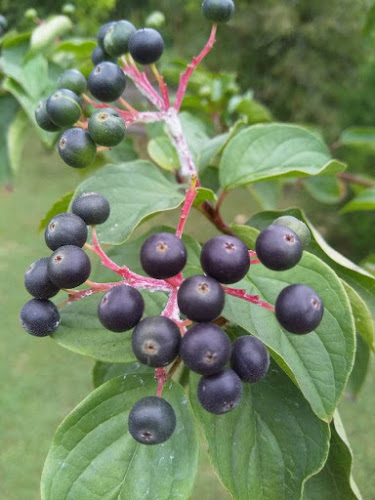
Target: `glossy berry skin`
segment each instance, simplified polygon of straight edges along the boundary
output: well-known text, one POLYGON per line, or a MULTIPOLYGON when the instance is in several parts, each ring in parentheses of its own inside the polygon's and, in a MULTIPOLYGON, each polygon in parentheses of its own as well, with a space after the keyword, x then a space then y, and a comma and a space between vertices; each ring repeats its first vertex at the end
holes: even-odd
POLYGON ((245 244, 239 239, 233 236, 223 235, 210 239, 203 247, 201 253, 201 264, 205 273, 220 282, 226 284, 235 283, 241 280, 248 272, 250 265, 250 261, 249 252, 245 244))
POLYGON ((157 62, 161 56, 164 50, 164 42, 162 37, 159 32, 152 28, 145 28, 136 31, 132 36, 129 43, 129 51, 134 60, 140 64, 147 65, 157 62))
POLYGON ((283 289, 276 300, 275 309, 276 318, 284 329, 295 334, 306 334, 318 327, 322 319, 324 311, 324 306, 322 301, 318 294, 311 288, 305 285, 299 284, 294 284, 283 289))
POLYGON ((131 36, 135 33, 136 29, 133 24, 126 20, 121 20, 114 23, 107 29, 103 42, 105 51, 112 56, 118 57, 128 52, 129 43, 131 36))
POLYGON ((63 213, 57 215, 50 220, 45 230, 45 241, 48 247, 53 251, 65 245, 74 245, 79 247, 83 247, 87 240, 88 233, 86 224, 81 218, 74 214, 68 213, 63 213))
POLYGON ((49 277, 54 284, 60 288, 74 288, 82 284, 89 278, 91 270, 91 265, 89 257, 86 254, 81 248, 73 245, 67 245, 59 248, 50 256, 48 264, 48 273, 49 277))
POLYGON ((52 121, 47 112, 46 104, 48 99, 42 99, 36 107, 35 112, 35 118, 38 125, 42 129, 50 132, 54 132, 60 130, 60 126, 57 125, 52 121))
POLYGON ((229 360, 231 355, 231 343, 227 334, 217 326, 211 323, 201 323, 190 328, 182 339, 180 350, 180 355, 186 366, 195 372, 204 375, 211 375, 220 372, 229 360))
POLYGON ((63 161, 68 165, 74 168, 83 168, 89 166, 94 161, 96 154, 96 146, 88 132, 80 128, 70 128, 64 132, 60 138, 58 145, 58 151, 63 161))
POLYGON ((94 66, 96 66, 104 61, 109 61, 114 63, 116 62, 116 58, 111 56, 104 51, 101 47, 97 46, 93 51, 91 55, 91 60, 94 66))
POLYGON ((302 256, 303 250, 301 241, 297 234, 292 230, 284 226, 276 225, 270 225, 263 230, 259 235, 256 241, 256 252, 259 259, 263 265, 272 270, 279 271, 283 271, 294 267, 300 260, 302 256))
POLYGON ((263 379, 266 375, 269 369, 270 359, 269 352, 263 343, 255 337, 246 335, 236 339, 233 343, 232 346, 231 367, 244 382, 255 383, 263 379))
POLYGON ((302 221, 292 216, 282 216, 274 220, 272 224, 284 226, 294 231, 299 237, 301 241, 303 248, 307 248, 311 241, 311 233, 309 229, 306 224, 302 221))
POLYGON ((202 11, 205 17, 209 20, 215 23, 225 23, 229 21, 233 16, 235 8, 234 4, 232 0, 204 0, 202 6, 202 11))
POLYGON ((112 102, 119 98, 125 90, 126 80, 124 73, 118 65, 108 61, 104 61, 96 66, 90 74, 88 78, 88 87, 92 95, 99 100, 103 102, 112 102))
POLYGON ((110 214, 110 206, 108 201, 105 197, 98 193, 92 192, 87 192, 75 198, 72 205, 72 212, 83 220, 88 225, 96 225, 104 223, 108 218, 110 214))
POLYGON ((220 315, 224 307, 225 299, 225 294, 220 284, 211 277, 202 275, 197 275, 185 279, 179 289, 177 298, 180 311, 192 321, 201 322, 208 322, 212 321, 220 315))
POLYGON ((31 335, 38 337, 45 337, 53 333, 59 325, 60 321, 60 316, 57 308, 50 300, 44 300, 32 299, 23 306, 20 313, 20 318, 21 324, 25 331, 31 335))
POLYGON ((48 275, 48 263, 49 259, 48 257, 44 257, 32 263, 28 268, 25 273, 25 286, 28 292, 34 297, 41 300, 45 300, 50 298, 54 296, 58 293, 59 289, 57 286, 52 283, 48 275))
POLYGON ((116 23, 114 22, 116 21, 111 21, 102 25, 99 30, 97 36, 97 40, 98 46, 104 50, 104 39, 108 29, 109 29, 109 27, 116 23))
POLYGON ((154 445, 162 443, 168 440, 174 432, 176 425, 176 416, 172 407, 165 399, 154 396, 149 396, 141 399, 133 406, 129 414, 128 425, 129 431, 133 438, 141 444, 154 445))
POLYGON ((132 347, 135 355, 140 362, 149 366, 156 367, 164 367, 171 363, 178 355, 181 339, 180 331, 176 324, 168 318, 161 316, 156 316, 152 317, 148 317, 139 322, 135 328, 132 335, 132 347))
POLYGON ((146 239, 141 248, 140 257, 142 267, 147 274, 152 277, 158 279, 165 279, 173 277, 182 271, 186 263, 187 257, 187 252, 183 242, 172 233, 163 232, 155 234, 146 239))
POLYGON ((126 126, 124 121, 120 115, 116 111, 109 108, 101 108, 94 112, 89 119, 89 123, 88 130, 95 143, 103 146, 112 147, 117 145, 125 138, 126 126))
POLYGON ((98 307, 98 317, 104 327, 113 332, 124 332, 130 330, 139 323, 144 311, 144 301, 142 296, 137 290, 126 285, 119 285, 108 291, 102 298, 98 307))
POLYGON ((241 380, 233 370, 229 369, 225 369, 217 374, 206 377, 201 377, 198 386, 198 399, 202 407, 207 411, 214 414, 224 414, 236 408, 240 402, 242 395, 243 389, 241 380))
POLYGON ((87 90, 87 84, 86 79, 82 73, 76 69, 68 69, 61 74, 58 80, 57 84, 58 88, 63 89, 69 89, 77 95, 81 94, 87 90))
POLYGON ((51 120, 60 127, 71 126, 80 118, 82 111, 81 102, 79 97, 75 93, 68 89, 59 89, 47 99, 46 106, 47 112, 51 120))

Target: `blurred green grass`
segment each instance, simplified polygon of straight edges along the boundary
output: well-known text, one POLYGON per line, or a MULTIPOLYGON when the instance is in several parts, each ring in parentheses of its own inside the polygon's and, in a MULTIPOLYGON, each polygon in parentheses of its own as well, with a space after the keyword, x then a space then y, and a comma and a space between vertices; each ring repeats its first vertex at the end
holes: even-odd
MULTIPOLYGON (((23 274, 29 263, 43 255, 48 255, 42 234, 37 234, 36 229, 40 220, 53 202, 66 192, 74 188, 80 179, 77 172, 63 165, 54 153, 47 153, 34 141, 30 141, 25 151, 23 164, 15 179, 15 189, 14 193, 0 192, 0 304, 1 310, 0 363, 0 376, 2 391, 0 407, 0 456, 1 500, 39 500, 39 482, 44 460, 57 425, 92 389, 91 378, 92 360, 81 357, 59 347, 51 340, 33 338, 24 333, 19 324, 18 313, 23 304, 29 297, 23 286, 23 274)), ((375 428, 373 424, 375 366, 373 362, 370 376, 358 402, 354 404, 344 399, 341 404, 341 411, 355 454, 355 476, 365 499, 375 499, 375 428)), ((230 498, 210 469, 207 455, 202 453, 201 466, 192 500, 222 500, 230 498)), ((230 216, 239 211, 244 212, 251 208, 244 193, 229 200, 227 207, 230 216)), ((191 233, 199 235, 199 219, 195 216, 188 226, 191 233)))

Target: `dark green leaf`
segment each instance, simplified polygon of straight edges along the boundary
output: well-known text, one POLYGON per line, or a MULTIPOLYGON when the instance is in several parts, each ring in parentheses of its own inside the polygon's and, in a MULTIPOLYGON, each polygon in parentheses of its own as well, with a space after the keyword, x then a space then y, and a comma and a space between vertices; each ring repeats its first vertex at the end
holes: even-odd
POLYGON ((156 390, 156 383, 152 376, 143 374, 116 378, 103 385, 90 394, 63 422, 58 429, 46 460, 42 478, 41 492, 42 500, 157 500, 184 500, 189 498, 196 474, 198 457, 198 441, 194 421, 189 403, 181 386, 171 381, 167 383, 162 395, 175 409, 177 420, 177 427, 171 438, 161 445, 147 446, 137 443, 130 435, 127 428, 128 415, 131 408, 140 398, 154 394, 156 390))
POLYGON ((70 191, 64 195, 52 205, 46 214, 40 222, 38 228, 38 232, 44 230, 51 218, 58 214, 62 213, 67 212, 71 201, 75 191, 70 191))
MULTIPOLYGON (((52 337, 58 344, 74 352, 91 357, 104 362, 115 363, 128 363, 136 361, 131 345, 131 339, 132 331, 121 333, 116 333, 106 330, 101 324, 97 315, 97 308, 102 294, 97 294, 65 306, 61 311, 61 323, 59 327, 52 337)), ((143 291, 142 293, 146 303, 145 316, 161 314, 166 302, 166 296, 161 293, 152 293, 143 291)))
POLYGON ((362 498, 356 485, 351 475, 352 463, 352 454, 348 440, 338 412, 336 412, 334 420, 331 425, 331 438, 329 455, 326 463, 323 469, 316 475, 307 481, 304 492, 303 500, 361 500, 362 498))
POLYGON ((123 376, 124 380, 129 374, 137 374, 139 375, 145 373, 150 375, 154 373, 154 369, 148 366, 144 365, 139 362, 130 363, 126 364, 121 363, 105 363, 97 361, 95 364, 93 371, 93 383, 95 388, 96 388, 108 381, 119 376, 123 376))
POLYGON ((299 126, 283 124, 266 124, 248 127, 235 136, 228 144, 225 149, 220 164, 220 181, 223 188, 229 190, 251 183, 282 177, 303 177, 323 174, 327 175, 336 173, 345 169, 345 165, 332 159, 327 147, 317 135, 299 126))
POLYGON ((101 169, 91 177, 83 181, 78 187, 75 193, 75 197, 85 192, 99 192, 107 198, 111 206, 111 214, 108 220, 98 227, 98 235, 101 242, 111 244, 119 244, 128 239, 132 232, 144 219, 161 212, 177 208, 184 199, 184 195, 180 190, 180 186, 168 181, 154 165, 146 161, 141 160, 117 165, 108 165, 101 169))
POLYGON ((275 359, 288 374, 292 373, 295 380, 303 394, 318 417, 326 421, 331 420, 335 408, 345 387, 353 366, 355 345, 354 326, 349 301, 340 280, 330 268, 315 256, 305 252, 303 258, 297 266, 287 271, 277 272, 268 270, 260 264, 252 265, 246 279, 237 284, 236 288, 243 288, 252 295, 258 295, 273 305, 279 293, 289 284, 300 283, 313 287, 322 298, 325 308, 323 319, 315 331, 305 335, 295 335, 287 332, 281 328, 272 312, 243 300, 227 296, 223 316, 233 323, 237 324, 260 339, 270 348, 275 359))
POLYGON ((206 438, 212 463, 221 480, 236 500, 288 500, 300 498, 304 481, 322 468, 327 456, 329 441, 329 426, 317 418, 299 391, 283 372, 272 364, 267 377, 257 384, 244 384, 244 394, 239 407, 233 411, 224 415, 212 415, 201 408, 197 400, 196 391, 198 376, 193 375, 190 391, 194 411, 206 438))

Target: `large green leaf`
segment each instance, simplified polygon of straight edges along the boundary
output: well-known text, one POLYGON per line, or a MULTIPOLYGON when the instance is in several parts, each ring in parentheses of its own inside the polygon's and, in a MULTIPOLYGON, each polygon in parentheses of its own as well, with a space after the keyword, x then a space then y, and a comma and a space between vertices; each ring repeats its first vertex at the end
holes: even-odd
POLYGON ((154 162, 159 166, 165 170, 170 171, 174 171, 179 169, 180 167, 178 156, 176 151, 168 138, 163 136, 150 140, 147 146, 147 150, 149 155, 154 162))
POLYGON ((163 391, 163 396, 173 407, 176 412, 177 422, 176 430, 170 439, 161 445, 147 446, 137 443, 130 435, 127 428, 127 422, 130 409, 140 398, 154 394, 156 390, 156 383, 151 375, 129 375, 111 380, 94 391, 65 419, 58 429, 46 460, 42 477, 42 500, 181 500, 188 499, 193 486, 197 468, 198 454, 198 439, 190 406, 182 387, 170 380, 163 391))
POLYGON ((363 191, 357 196, 343 207, 341 211, 343 213, 358 211, 366 211, 375 210, 375 188, 371 188, 363 191))
POLYGON ((98 235, 102 243, 119 244, 123 242, 130 236, 132 232, 145 218, 158 213, 176 208, 183 202, 184 194, 180 191, 180 186, 167 180, 154 165, 146 161, 136 161, 115 165, 109 165, 104 167, 91 177, 83 181, 76 190, 75 196, 92 191, 101 193, 107 198, 111 206, 111 215, 106 222, 98 227, 98 235))
POLYGON ((135 374, 139 375, 145 373, 149 375, 154 374, 154 369, 149 366, 139 363, 141 362, 125 363, 104 363, 99 361, 95 363, 93 371, 93 383, 95 388, 96 388, 108 381, 119 376, 123 376, 124 379, 130 374, 135 374))
MULTIPOLYGON (((291 215, 301 220, 307 224, 312 234, 312 240, 308 248, 309 251, 317 256, 325 262, 345 281, 358 293, 365 302, 374 319, 375 317, 375 277, 329 246, 323 238, 301 210, 293 208, 282 211, 269 211, 258 213, 249 220, 248 224, 261 230, 282 215, 291 215)), ((373 338, 370 345, 374 343, 373 338)))
POLYGON ((297 266, 287 271, 277 272, 268 270, 260 264, 251 266, 250 271, 245 280, 238 283, 236 287, 246 289, 248 293, 259 296, 274 305, 279 292, 289 284, 300 283, 310 286, 318 292, 323 301, 325 310, 322 322, 314 332, 301 336, 288 333, 281 328, 272 312, 243 300, 227 296, 223 316, 263 341, 271 350, 276 360, 287 373, 291 372, 296 382, 317 416, 329 422, 344 389, 353 365, 355 345, 354 326, 349 301, 341 282, 333 271, 319 259, 305 251, 303 258, 297 266))
POLYGON ((323 469, 316 475, 307 481, 304 492, 303 500, 361 500, 362 498, 356 485, 351 475, 352 463, 352 454, 348 440, 339 414, 336 411, 334 420, 331 425, 331 438, 329 454, 327 461, 323 469))
MULTIPOLYGON (((136 361, 131 345, 131 341, 132 331, 121 333, 116 333, 106 330, 101 324, 97 315, 97 308, 101 295, 97 294, 65 306, 61 311, 61 323, 59 327, 52 337, 58 344, 74 352, 91 357, 104 362, 115 363, 127 363, 136 361)), ((166 296, 161 293, 142 292, 146 302, 145 315, 150 316, 160 314, 166 302, 166 296)))
POLYGON ((296 500, 300 499, 304 481, 321 469, 327 457, 329 441, 329 426, 316 417, 299 391, 283 372, 272 364, 267 377, 256 385, 244 384, 244 394, 239 407, 233 411, 224 415, 212 415, 200 407, 196 395, 198 377, 194 374, 191 385, 191 398, 195 415, 203 429, 207 442, 212 463, 225 487, 230 491, 235 500, 296 500))
POLYGON ((9 145, 9 140, 8 135, 10 126, 16 115, 19 108, 16 100, 11 95, 0 96, 0 113, 1 117, 0 126, 0 155, 1 159, 0 166, 0 183, 9 182, 12 176, 12 169, 9 145))
POLYGON ((224 150, 220 165, 220 181, 223 188, 229 190, 251 183, 282 177, 303 177, 324 174, 332 174, 345 169, 345 165, 332 159, 327 147, 317 135, 301 127, 287 124, 264 124, 249 127, 237 134, 228 144, 224 150))

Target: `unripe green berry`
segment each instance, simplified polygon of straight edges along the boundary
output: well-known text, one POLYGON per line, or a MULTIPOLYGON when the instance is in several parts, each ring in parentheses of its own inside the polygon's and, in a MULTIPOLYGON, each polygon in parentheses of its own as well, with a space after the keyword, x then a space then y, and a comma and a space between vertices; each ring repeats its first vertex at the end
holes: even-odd
POLYGON ((86 79, 82 73, 76 69, 68 69, 61 74, 58 80, 58 85, 57 83, 58 88, 63 89, 68 89, 78 95, 84 93, 87 89, 87 84, 86 79))
POLYGON ((24 17, 27 19, 31 21, 34 21, 38 16, 36 9, 32 8, 25 10, 24 17))
POLYGON ((70 126, 74 124, 80 117, 82 111, 80 98, 75 93, 68 89, 59 89, 47 99, 46 106, 47 112, 51 120, 57 125, 61 127, 70 126))
POLYGON ((70 166, 76 168, 83 168, 89 166, 94 160, 96 153, 96 146, 89 133, 80 128, 70 128, 63 133, 59 140, 58 149, 60 155, 64 162, 70 166))
POLYGON ((204 0, 202 6, 202 10, 205 17, 209 20, 215 23, 225 23, 229 21, 233 16, 235 8, 234 4, 232 0, 204 0))
POLYGON ((89 119, 89 123, 88 130, 91 136, 96 143, 103 146, 112 147, 117 145, 125 138, 126 126, 124 121, 116 111, 110 108, 101 108, 94 112, 89 119))
POLYGON ((107 30, 103 41, 105 52, 109 54, 110 56, 117 57, 124 54, 128 52, 128 48, 130 39, 133 34, 136 30, 133 24, 126 20, 122 20, 112 24, 107 30))
POLYGON ((72 4, 70 3, 66 3, 68 4, 64 4, 62 8, 62 13, 66 15, 73 15, 75 12, 76 11, 76 7, 72 4))
POLYGON ((35 112, 35 117, 36 121, 40 128, 47 131, 52 132, 58 131, 61 128, 53 122, 47 112, 46 104, 48 99, 42 99, 36 107, 35 112))

